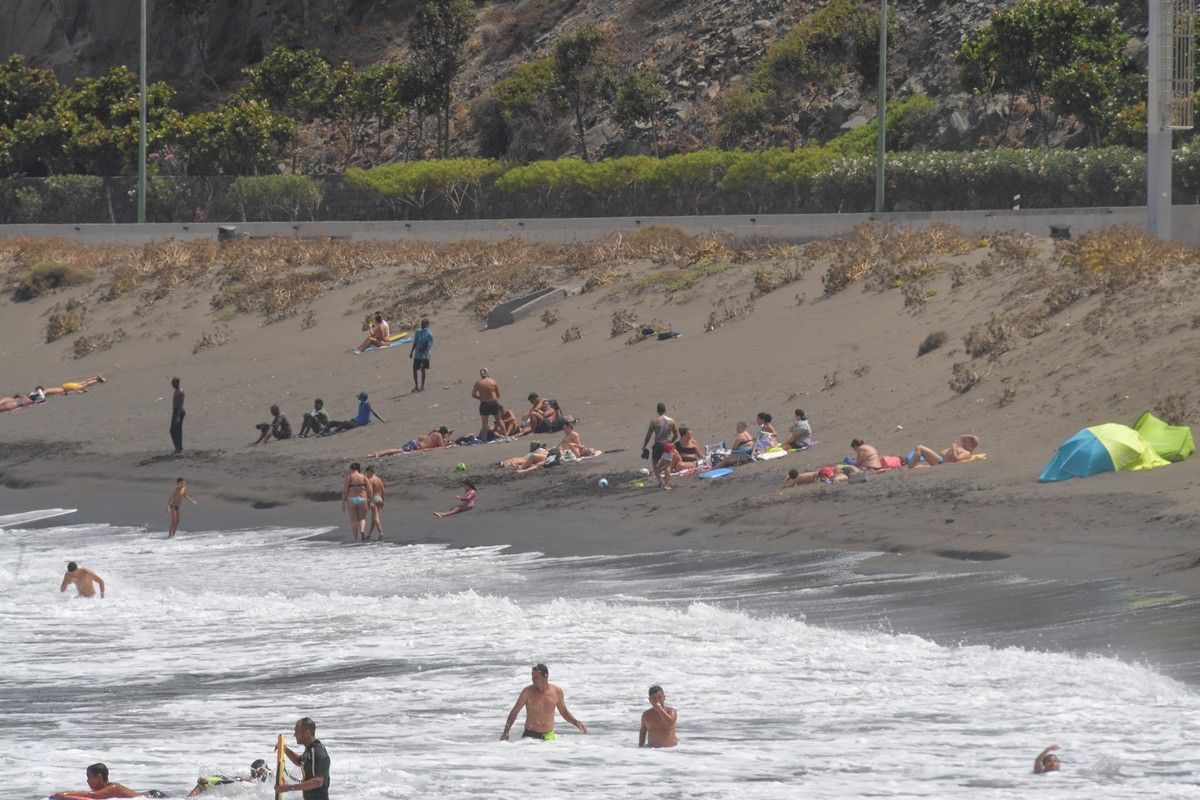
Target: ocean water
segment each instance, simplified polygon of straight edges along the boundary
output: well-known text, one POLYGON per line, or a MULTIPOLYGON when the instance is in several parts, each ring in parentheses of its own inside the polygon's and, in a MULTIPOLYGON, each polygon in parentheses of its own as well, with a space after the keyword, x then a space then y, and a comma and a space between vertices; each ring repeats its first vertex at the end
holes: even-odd
MULTIPOLYGON (((551 558, 494 548, 452 549, 436 545, 358 547, 316 540, 312 529, 186 532, 174 541, 141 528, 69 524, 70 516, 38 523, 15 514, 0 519, 0 795, 16 800, 83 786, 83 766, 103 760, 117 782, 183 797, 203 772, 243 773, 253 758, 270 758, 275 736, 310 715, 331 755, 333 798, 788 798, 907 797, 1200 798, 1195 652, 1189 600, 1131 593, 1115 586, 1024 583, 1005 576, 860 575, 858 554, 810 553, 787 557, 683 552, 617 557, 551 558), (547 662, 573 713, 590 727, 585 737, 560 720, 557 742, 497 741, 507 714, 536 661, 547 662), (638 721, 650 683, 660 683, 679 712, 679 748, 661 751, 637 749, 638 721), (96 570, 109 584, 105 601, 78 599, 56 591, 68 559, 96 570), (1052 742, 1062 745, 1062 773, 1030 775, 1035 753, 1052 742)), ((271 798, 265 784, 225 787, 216 796, 271 798)))

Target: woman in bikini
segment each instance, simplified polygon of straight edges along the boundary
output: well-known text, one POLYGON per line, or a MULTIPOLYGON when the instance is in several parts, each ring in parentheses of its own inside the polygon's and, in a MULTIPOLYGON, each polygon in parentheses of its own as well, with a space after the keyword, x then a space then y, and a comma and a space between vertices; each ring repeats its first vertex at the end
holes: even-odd
POLYGON ((746 422, 738 422, 736 428, 736 434, 730 453, 715 466, 719 467, 734 466, 752 460, 754 445, 753 436, 746 422))
POLYGON ((365 535, 366 521, 369 509, 369 480, 360 470, 360 464, 356 462, 350 465, 348 474, 344 482, 342 506, 344 511, 348 511, 351 525, 352 541, 357 544, 365 535))
POLYGON ((675 445, 684 469, 698 466, 703 459, 704 453, 702 446, 697 442, 689 427, 682 425, 679 429, 680 439, 675 445))

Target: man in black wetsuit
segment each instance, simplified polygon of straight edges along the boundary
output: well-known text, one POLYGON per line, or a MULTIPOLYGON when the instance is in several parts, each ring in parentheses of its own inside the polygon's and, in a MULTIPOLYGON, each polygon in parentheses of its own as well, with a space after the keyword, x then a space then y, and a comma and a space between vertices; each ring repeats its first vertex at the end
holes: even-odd
POLYGON ((180 387, 180 381, 179 377, 173 377, 170 382, 173 388, 172 409, 170 428, 170 433, 174 447, 174 453, 177 455, 182 453, 183 447, 182 431, 185 414, 184 405, 184 393, 180 387))
POLYGON ((288 759, 302 768, 303 778, 301 782, 296 784, 278 784, 275 788, 276 795, 297 790, 302 791, 304 800, 329 800, 328 788, 330 783, 330 758, 324 746, 316 737, 316 724, 311 718, 305 717, 296 722, 294 732, 296 741, 306 749, 300 755, 285 746, 285 753, 288 759))

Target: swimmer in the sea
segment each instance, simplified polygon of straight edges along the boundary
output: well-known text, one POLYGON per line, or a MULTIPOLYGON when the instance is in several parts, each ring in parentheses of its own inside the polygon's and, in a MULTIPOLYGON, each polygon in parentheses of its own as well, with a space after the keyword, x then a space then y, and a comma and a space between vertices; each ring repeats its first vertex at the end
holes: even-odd
POLYGON ((186 500, 194 505, 198 506, 198 502, 188 495, 184 478, 178 477, 177 484, 167 502, 167 508, 170 518, 170 525, 168 538, 174 537, 180 522, 182 501, 186 500))
POLYGON ((676 735, 677 711, 665 704, 665 694, 661 686, 655 685, 649 688, 649 700, 652 708, 642 713, 638 747, 668 748, 676 746, 678 742, 676 735))
POLYGON ((231 777, 219 774, 213 775, 200 776, 195 787, 189 793, 186 797, 193 797, 206 792, 209 788, 236 783, 248 783, 267 782, 271 780, 272 774, 266 763, 263 759, 256 759, 250 766, 250 775, 231 777))
POLYGON ((60 800, 71 797, 102 798, 166 797, 166 795, 157 790, 151 790, 144 792, 138 792, 115 782, 110 782, 108 778, 108 767, 102 763, 96 763, 86 767, 86 779, 89 790, 84 792, 72 791, 59 792, 49 796, 51 800, 60 800))
POLYGON ((1059 758, 1052 753, 1061 748, 1056 744, 1052 744, 1043 750, 1035 759, 1033 770, 1033 774, 1041 774, 1049 772, 1059 771, 1061 766, 1059 758))
POLYGON ((522 738, 531 738, 544 741, 551 741, 555 739, 554 727, 556 710, 561 713, 564 719, 586 734, 587 726, 574 717, 566 707, 564 694, 561 689, 548 681, 548 666, 539 663, 533 666, 531 684, 522 690, 508 717, 500 741, 507 741, 512 727, 521 709, 525 709, 526 717, 522 738))
POLYGON ((60 592, 65 592, 69 585, 75 586, 79 597, 94 597, 98 586, 100 598, 105 598, 105 584, 102 578, 91 570, 80 567, 76 562, 72 561, 67 564, 66 572, 60 586, 60 592))

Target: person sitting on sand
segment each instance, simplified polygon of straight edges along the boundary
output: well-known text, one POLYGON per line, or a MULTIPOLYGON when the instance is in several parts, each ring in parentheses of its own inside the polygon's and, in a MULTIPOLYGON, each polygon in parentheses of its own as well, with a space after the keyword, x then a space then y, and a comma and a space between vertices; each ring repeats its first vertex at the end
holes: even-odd
POLYGON ((118 783, 109 781, 109 772, 107 766, 102 763, 96 763, 86 767, 86 780, 89 790, 84 792, 68 790, 50 795, 50 800, 61 800, 81 797, 94 798, 166 797, 162 792, 155 790, 140 792, 135 791, 118 783))
POLYGON ((731 452, 714 466, 718 467, 736 466, 751 459, 754 451, 754 438, 746 422, 738 422, 736 426, 736 434, 731 448, 731 452))
POLYGON ((522 428, 528 428, 529 433, 543 433, 550 432, 549 420, 555 412, 549 400, 542 398, 535 392, 529 394, 527 398, 531 405, 522 421, 522 428))
POLYGON ((310 434, 321 434, 330 423, 330 417, 328 411, 324 409, 324 404, 322 399, 318 398, 314 400, 314 410, 303 414, 302 426, 298 435, 302 438, 306 437, 310 434))
POLYGON ((773 419, 772 415, 767 412, 758 412, 756 415, 756 427, 755 434, 756 448, 760 450, 768 449, 776 445, 777 441, 777 432, 772 423, 773 419))
POLYGON ((500 462, 500 467, 513 468, 521 475, 542 467, 549 456, 549 450, 538 442, 532 442, 528 455, 509 458, 500 462))
POLYGON ((75 586, 78 597, 94 597, 98 586, 101 600, 105 595, 105 583, 101 577, 89 569, 80 567, 76 562, 72 561, 67 564, 66 570, 60 588, 60 593, 65 592, 68 586, 75 586))
POLYGON ((804 410, 799 408, 794 411, 796 419, 791 426, 789 436, 781 445, 785 448, 801 450, 810 447, 812 443, 812 432, 811 425, 807 418, 804 410))
MULTIPOLYGON (((848 481, 848 476, 845 469, 840 471, 834 466, 825 466, 818 470, 802 472, 796 469, 789 470, 787 477, 782 485, 786 488, 807 485, 819 482, 831 485, 848 481)), ((856 472, 858 468, 848 467, 856 472)))
POLYGON ((980 438, 973 434, 963 434, 956 440, 949 443, 948 447, 939 452, 923 445, 917 445, 914 452, 912 467, 935 466, 945 462, 951 463, 969 461, 980 444, 980 438))
POLYGON ((354 419, 343 421, 330 421, 323 433, 331 434, 370 424, 372 415, 382 423, 386 422, 373 408, 368 401, 368 393, 361 392, 356 396, 359 403, 358 411, 354 419))
POLYGON ((272 774, 264 759, 256 759, 250 766, 250 774, 245 776, 232 777, 220 774, 201 776, 197 779, 197 784, 186 797, 194 797, 206 792, 209 788, 237 783, 250 783, 267 782, 271 780, 272 774))
POLYGON ((859 469, 868 470, 879 470, 884 468, 876 448, 857 438, 851 441, 851 446, 855 453, 855 464, 859 469))
POLYGON ((1033 774, 1043 774, 1049 772, 1059 771, 1061 767, 1059 758, 1051 753, 1061 748, 1056 744, 1052 744, 1043 750, 1035 759, 1033 770, 1033 774))
POLYGON ((385 321, 381 312, 376 312, 369 326, 369 331, 367 336, 363 341, 354 351, 356 354, 360 354, 369 347, 383 347, 389 345, 390 331, 389 324, 385 321))
POLYGON ((290 422, 281 412, 278 405, 272 405, 269 410, 273 419, 269 422, 256 424, 256 428, 261 432, 259 437, 252 446, 267 442, 273 438, 281 440, 290 438, 292 434, 290 422))
POLYGON ((679 458, 680 465, 679 469, 687 469, 699 466, 704 456, 704 449, 695 438, 689 427, 685 426, 679 426, 679 439, 674 445, 679 458))
POLYGON ((454 430, 444 426, 431 430, 428 434, 414 438, 400 447, 382 450, 367 454, 366 458, 377 458, 423 450, 436 449, 455 446, 454 442, 449 439, 454 430))
POLYGON ((500 439, 508 438, 519 435, 520 425, 513 412, 506 408, 502 408, 499 418, 493 424, 488 432, 489 441, 500 439))
MULTIPOLYGON (((41 399, 51 396, 61 396, 75 392, 87 392, 89 387, 98 383, 106 382, 106 380, 101 374, 97 374, 76 382, 66 382, 60 387, 51 387, 47 388, 39 385, 35 390, 34 394, 40 394, 41 399)), ((29 398, 34 399, 33 394, 29 398)), ((40 400, 34 400, 34 402, 40 402, 40 400)))
POLYGON ((474 507, 477 492, 474 483, 468 479, 463 479, 462 484, 464 490, 463 494, 458 496, 459 505, 454 509, 444 512, 434 512, 435 517, 442 518, 469 511, 474 507))
POLYGON ((579 435, 576 431, 573 423, 569 422, 565 422, 562 429, 564 436, 558 446, 559 451, 564 453, 570 451, 578 458, 590 457, 596 453, 592 448, 582 445, 579 435))

